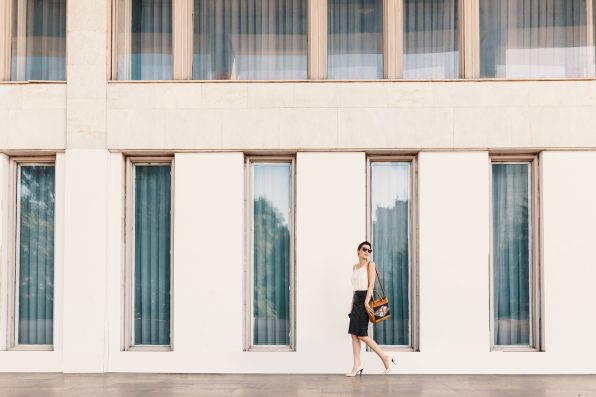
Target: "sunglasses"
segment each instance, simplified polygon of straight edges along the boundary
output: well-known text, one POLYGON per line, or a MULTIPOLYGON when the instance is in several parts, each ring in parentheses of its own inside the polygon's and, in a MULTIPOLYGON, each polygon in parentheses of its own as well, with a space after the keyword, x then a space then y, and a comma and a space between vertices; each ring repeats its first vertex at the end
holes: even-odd
POLYGON ((366 248, 362 248, 362 252, 363 251, 367 253, 372 253, 373 251, 372 249, 366 248))

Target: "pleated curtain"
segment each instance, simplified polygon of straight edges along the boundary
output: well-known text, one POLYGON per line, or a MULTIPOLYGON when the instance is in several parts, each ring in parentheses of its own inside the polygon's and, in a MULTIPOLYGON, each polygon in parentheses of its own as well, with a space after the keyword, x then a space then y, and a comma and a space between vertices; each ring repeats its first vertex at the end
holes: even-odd
POLYGON ((383 11, 382 0, 328 0, 328 79, 382 79, 384 74, 383 11))
POLYGON ((11 79, 15 81, 22 80, 53 80, 62 81, 66 80, 66 0, 5 0, 13 2, 13 23, 11 73, 11 79), (22 19, 18 18, 19 3, 24 6, 26 15, 24 19, 26 26, 18 26, 22 19), (19 39, 19 32, 24 32, 24 40, 19 39))
POLYGON ((132 0, 131 47, 131 80, 171 80, 173 77, 172 54, 172 0, 132 0))
POLYGON ((594 46, 587 47, 587 17, 586 0, 506 0, 500 1, 480 0, 480 45, 481 77, 512 78, 567 77, 594 77, 594 46))
POLYGON ((18 288, 18 344, 27 345, 53 345, 54 280, 54 229, 55 193, 54 166, 19 166, 20 181, 19 188, 19 205, 18 288))
POLYGON ((291 164, 286 163, 252 165, 253 180, 253 212, 252 217, 253 263, 253 345, 290 345, 290 252, 291 202, 290 198, 291 164))
POLYGON ((193 79, 215 80, 286 80, 307 78, 307 0, 195 0, 194 46, 193 61, 193 79))
MULTIPOLYGON (((411 191, 410 163, 402 162, 379 162, 372 165, 371 183, 372 229, 373 259, 390 303, 391 318, 374 326, 374 340, 381 345, 410 345, 410 257, 409 246, 411 191)), ((377 291, 381 292, 380 287, 376 284, 377 291)))
POLYGON ((458 0, 404 0, 404 45, 403 76, 407 79, 454 79, 459 77, 459 37, 458 0))
POLYGON ((134 345, 170 345, 170 264, 171 228, 170 224, 171 216, 171 165, 136 165, 135 169, 134 244, 134 345))
POLYGON ((492 164, 492 205, 493 241, 493 275, 494 345, 530 345, 530 247, 529 164, 492 164))

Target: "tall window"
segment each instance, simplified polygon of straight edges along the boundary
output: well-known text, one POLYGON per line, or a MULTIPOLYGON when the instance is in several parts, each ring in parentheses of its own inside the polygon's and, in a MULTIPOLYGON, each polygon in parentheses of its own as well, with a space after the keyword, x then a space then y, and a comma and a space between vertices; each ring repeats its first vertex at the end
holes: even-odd
POLYGON ((586 0, 514 0, 502 1, 480 0, 480 77, 513 78, 572 77, 588 77, 594 75, 594 47, 588 47, 587 12, 586 0))
POLYGON ((407 79, 454 79, 459 77, 459 35, 458 0, 404 0, 404 36, 403 77, 407 79))
POLYGON ((250 339, 247 347, 251 348, 268 347, 292 349, 294 336, 293 327, 294 319, 293 298, 293 224, 293 160, 270 160, 261 159, 248 161, 250 176, 250 280, 250 315, 249 319, 250 339))
POLYGON ((370 164, 370 233, 372 237, 373 253, 373 258, 390 302, 391 318, 374 326, 374 338, 380 345, 413 346, 412 327, 413 320, 412 301, 413 280, 412 261, 412 175, 413 161, 378 161, 372 160, 370 164))
POLYGON ((537 287, 537 267, 534 252, 535 229, 534 224, 534 174, 532 161, 504 161, 500 162, 492 161, 492 300, 493 322, 493 346, 510 347, 534 347, 538 346, 537 330, 537 312, 538 302, 535 298, 537 287))
POLYGON ((247 80, 252 79, 307 79, 307 0, 258 0, 254 1, 238 0, 194 0, 195 11, 194 18, 193 79, 247 80))
POLYGON ((57 80, 61 81, 66 79, 66 0, 4 0, 12 2, 12 27, 11 80, 15 81, 32 80, 57 80))
POLYGON ((152 161, 145 163, 131 163, 132 175, 132 200, 128 203, 133 207, 129 217, 133 229, 129 232, 132 239, 130 250, 132 261, 129 272, 131 282, 128 302, 132 316, 130 342, 131 346, 171 346, 171 336, 170 328, 171 320, 171 188, 171 163, 164 161, 152 161))
POLYGON ((383 9, 382 0, 328 0, 328 79, 382 79, 384 74, 384 48, 383 9))
POLYGON ((169 80, 173 78, 172 41, 173 18, 172 13, 172 0, 117 0, 117 36, 118 40, 117 47, 117 79, 122 80, 169 80))
POLYGON ((55 194, 55 168, 53 163, 17 163, 16 217, 15 284, 15 302, 14 309, 16 345, 28 345, 49 346, 53 345, 54 284, 54 228, 55 194))

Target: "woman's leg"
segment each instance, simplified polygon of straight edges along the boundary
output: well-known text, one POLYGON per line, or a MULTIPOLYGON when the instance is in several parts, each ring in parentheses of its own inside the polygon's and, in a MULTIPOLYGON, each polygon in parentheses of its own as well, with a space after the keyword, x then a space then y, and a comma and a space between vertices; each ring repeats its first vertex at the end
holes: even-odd
POLYGON ((361 340, 369 346, 379 357, 383 362, 384 365, 386 369, 388 368, 391 362, 391 357, 385 354, 374 340, 368 336, 364 336, 366 337, 359 337, 360 341, 361 340))
POLYGON ((355 335, 351 335, 352 339, 353 355, 353 359, 354 359, 352 372, 355 372, 361 365, 361 344, 360 339, 359 337, 355 335))

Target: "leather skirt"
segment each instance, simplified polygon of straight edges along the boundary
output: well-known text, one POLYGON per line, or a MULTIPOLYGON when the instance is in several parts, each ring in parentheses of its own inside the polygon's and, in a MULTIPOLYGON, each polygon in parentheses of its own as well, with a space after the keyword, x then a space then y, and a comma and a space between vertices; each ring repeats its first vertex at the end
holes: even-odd
POLYGON ((354 291, 354 298, 352 308, 349 316, 350 318, 348 333, 353 335, 360 336, 368 336, 368 331, 369 319, 368 314, 365 308, 364 303, 366 296, 367 292, 365 289, 360 291, 354 291))

